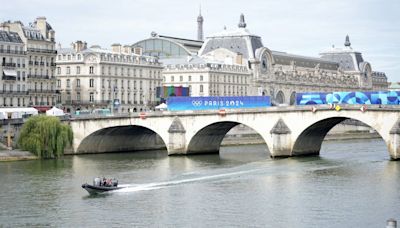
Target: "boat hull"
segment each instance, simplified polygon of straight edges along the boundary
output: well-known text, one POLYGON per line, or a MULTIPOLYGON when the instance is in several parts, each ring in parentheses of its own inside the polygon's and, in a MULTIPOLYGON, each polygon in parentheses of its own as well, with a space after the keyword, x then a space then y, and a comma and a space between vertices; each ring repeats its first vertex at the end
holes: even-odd
POLYGON ((83 184, 82 187, 83 188, 89 192, 89 194, 97 194, 101 193, 116 190, 124 188, 122 187, 113 187, 99 186, 95 186, 87 184, 83 184))

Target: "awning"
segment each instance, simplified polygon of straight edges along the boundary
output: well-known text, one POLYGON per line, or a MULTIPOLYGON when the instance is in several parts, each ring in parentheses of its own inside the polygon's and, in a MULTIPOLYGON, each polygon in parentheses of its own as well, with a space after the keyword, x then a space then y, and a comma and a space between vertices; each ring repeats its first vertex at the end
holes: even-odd
POLYGON ((48 110, 52 108, 51 106, 39 106, 35 107, 34 105, 34 108, 38 110, 38 111, 42 113, 47 111, 48 110))
POLYGON ((7 69, 3 69, 3 74, 6 76, 13 77, 17 77, 17 72, 14 70, 7 69))

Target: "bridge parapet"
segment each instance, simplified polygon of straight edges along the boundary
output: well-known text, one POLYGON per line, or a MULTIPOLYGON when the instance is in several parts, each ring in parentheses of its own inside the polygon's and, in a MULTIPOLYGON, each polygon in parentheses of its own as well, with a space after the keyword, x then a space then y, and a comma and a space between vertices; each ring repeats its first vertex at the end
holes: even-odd
MULTIPOLYGON (((117 141, 116 134, 118 132, 125 137, 126 141, 120 140, 119 142, 123 143, 129 140, 125 130, 138 139, 149 138, 151 134, 156 134, 161 138, 170 155, 175 154, 202 153, 218 153, 220 142, 228 131, 233 127, 239 124, 245 125, 251 128, 263 138, 268 147, 272 157, 282 157, 302 155, 318 154, 326 133, 337 124, 346 119, 355 119, 368 125, 379 133, 387 145, 392 159, 400 159, 400 107, 391 105, 342 105, 336 109, 330 105, 310 105, 308 106, 292 106, 249 109, 226 109, 223 116, 218 110, 198 111, 176 111, 151 112, 145 113, 145 118, 137 114, 93 118, 89 117, 83 118, 74 118, 69 120, 74 132, 74 152, 86 152, 78 150, 80 144, 87 137, 95 136, 100 139, 106 137, 98 134, 105 132, 115 138, 115 141, 110 140, 109 146, 113 146, 112 143, 117 141), (130 131, 130 128, 140 127, 151 130, 146 132, 146 137, 139 136, 143 130, 130 131), (100 131, 107 128, 116 128, 105 131, 100 131), (124 131, 117 130, 124 127, 124 131)), ((89 141, 95 145, 100 144, 94 139, 89 141)), ((160 141, 157 137, 147 142, 160 141)), ((132 143, 132 148, 139 145, 132 143)))

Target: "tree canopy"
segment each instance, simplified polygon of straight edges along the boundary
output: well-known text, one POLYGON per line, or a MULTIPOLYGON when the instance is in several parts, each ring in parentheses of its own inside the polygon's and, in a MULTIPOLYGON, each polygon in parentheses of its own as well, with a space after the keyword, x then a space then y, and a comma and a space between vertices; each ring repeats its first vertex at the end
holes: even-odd
POLYGON ((72 129, 69 125, 61 123, 58 117, 36 115, 29 118, 23 126, 21 130, 19 139, 18 144, 21 149, 29 151, 41 158, 56 158, 62 156, 66 147, 72 145, 73 135, 72 129))

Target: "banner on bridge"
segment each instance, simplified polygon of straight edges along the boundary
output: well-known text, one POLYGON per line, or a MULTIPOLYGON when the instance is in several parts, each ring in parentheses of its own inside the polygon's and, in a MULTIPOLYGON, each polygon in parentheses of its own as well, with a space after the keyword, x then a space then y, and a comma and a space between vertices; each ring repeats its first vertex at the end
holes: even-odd
POLYGON ((400 104, 400 91, 370 91, 366 92, 343 92, 321 93, 316 92, 304 93, 300 93, 296 94, 296 105, 304 105, 327 104, 377 104, 392 105, 396 105, 400 104))
POLYGON ((232 96, 216 97, 169 97, 167 100, 168 110, 173 111, 196 110, 208 110, 229 109, 252 108, 259 108, 270 107, 271 105, 270 96, 232 96))

